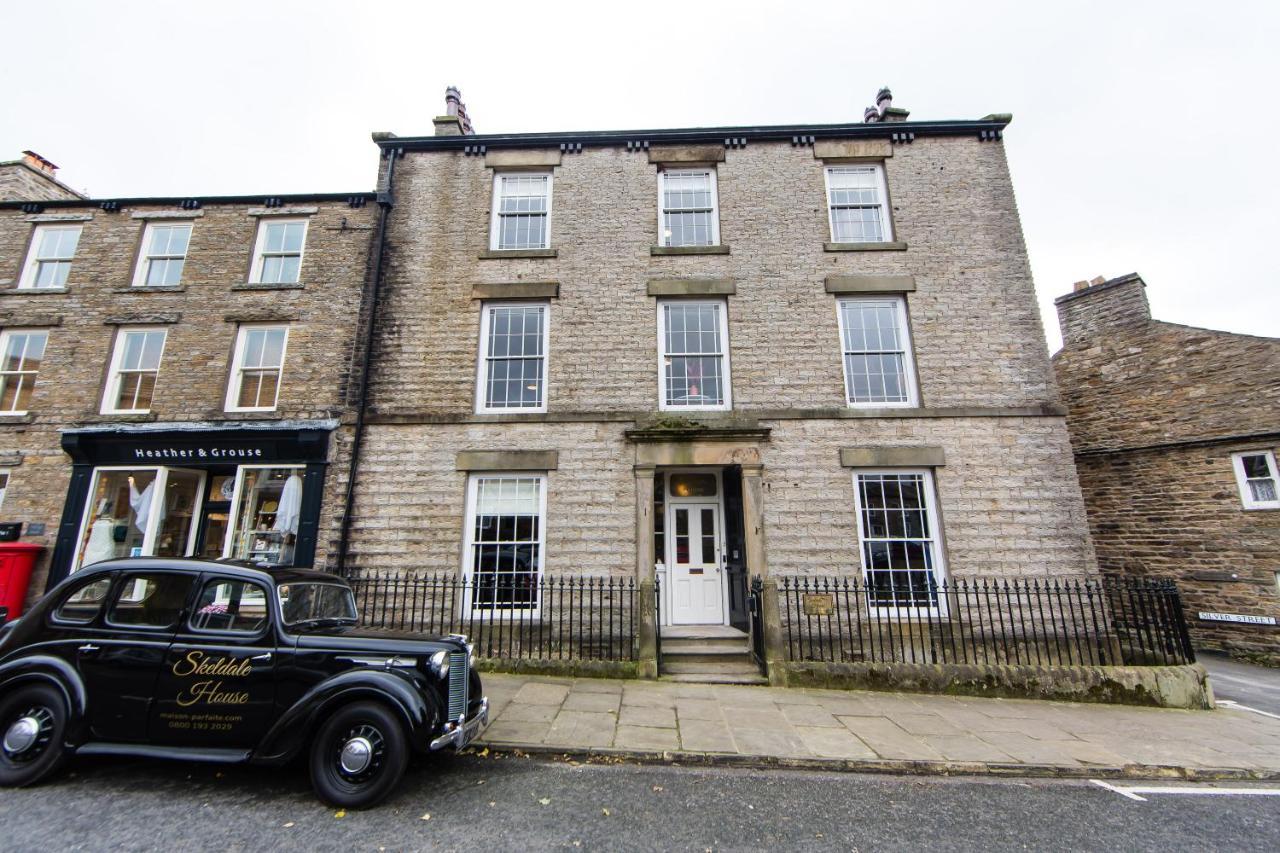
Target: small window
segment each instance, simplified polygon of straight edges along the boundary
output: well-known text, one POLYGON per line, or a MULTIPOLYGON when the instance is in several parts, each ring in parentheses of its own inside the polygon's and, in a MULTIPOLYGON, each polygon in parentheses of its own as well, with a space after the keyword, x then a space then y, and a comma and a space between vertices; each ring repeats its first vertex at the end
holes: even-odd
POLYGON ((308 222, 304 219, 287 219, 265 218, 260 222, 252 266, 250 282, 254 283, 271 284, 291 284, 298 283, 308 222))
POLYGON ((54 619, 60 622, 79 624, 86 624, 92 622, 101 610, 110 588, 111 579, 107 577, 89 581, 75 588, 67 597, 54 613, 54 619))
POLYGON ((666 171, 660 173, 660 215, 661 245, 670 247, 693 246, 713 246, 719 244, 716 175, 714 169, 666 171))
POLYGON ((45 352, 48 336, 47 331, 21 330, 4 330, 0 335, 0 415, 22 415, 26 413, 32 392, 45 352))
POLYGON ((103 414, 144 413, 150 411, 167 335, 164 329, 122 329, 118 333, 112 357, 102 408, 103 414))
POLYGON ((545 304, 485 304, 482 310, 481 335, 481 355, 477 396, 477 413, 517 411, 546 412, 546 367, 549 332, 548 325, 549 306, 545 304))
POLYGON ((9 481, 10 472, 6 470, 0 470, 0 510, 3 509, 4 500, 7 492, 9 481))
POLYGON ((917 404, 905 304, 903 297, 846 299, 838 301, 838 319, 841 338, 847 405, 883 407, 912 406, 917 404))
POLYGON ((471 609, 507 614, 514 611, 537 611, 545 538, 545 476, 525 474, 471 476, 469 484, 465 573, 471 584, 471 609))
POLYGON ((1268 450, 1233 454, 1233 462, 1242 502, 1245 509, 1280 509, 1280 478, 1277 474, 1277 465, 1274 453, 1268 450))
POLYGON ((82 226, 78 225, 40 225, 36 227, 20 287, 26 289, 57 288, 65 287, 82 231, 82 226))
POLYGON ((886 209, 887 192, 885 185, 883 168, 879 165, 830 166, 826 170, 830 225, 832 243, 892 242, 892 231, 886 209))
POLYGON ((725 410, 730 408, 730 393, 726 307, 724 302, 669 301, 659 303, 659 373, 660 409, 665 410, 725 410))
POLYGON ((239 329, 226 403, 226 411, 270 411, 276 408, 282 376, 288 333, 287 326, 244 326, 239 329))
POLYGON ((256 584, 240 580, 218 579, 206 583, 189 622, 192 630, 244 633, 259 633, 269 623, 266 591, 256 584))
POLYGON ((493 212, 491 230, 490 248, 496 250, 531 249, 549 248, 549 220, 551 208, 551 191, 552 177, 550 173, 495 174, 493 212))
POLYGON ((121 585, 119 597, 111 606, 107 621, 115 625, 154 628, 174 628, 186 604, 193 580, 191 576, 175 574, 136 574, 127 576, 121 585))
POLYGON ((191 223, 166 223, 152 222, 147 225, 144 232, 142 248, 134 280, 134 286, 175 286, 180 284, 192 228, 191 223))
POLYGON ((945 575, 937 528, 932 472, 928 470, 897 469, 880 471, 858 471, 853 475, 862 567, 870 606, 881 608, 934 608, 939 606, 937 587, 945 575))

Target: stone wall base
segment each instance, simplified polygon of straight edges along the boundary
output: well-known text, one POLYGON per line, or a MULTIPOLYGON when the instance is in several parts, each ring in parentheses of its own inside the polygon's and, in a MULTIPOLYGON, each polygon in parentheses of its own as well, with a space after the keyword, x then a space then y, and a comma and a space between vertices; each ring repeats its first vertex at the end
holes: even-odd
POLYGON ((482 672, 500 672, 533 675, 633 679, 641 677, 639 661, 524 659, 478 658, 475 666, 482 672))
POLYGON ((1001 666, 855 663, 787 662, 771 666, 781 670, 783 684, 792 687, 883 690, 988 697, 1043 699, 1193 709, 1213 709, 1214 701, 1206 670, 1200 665, 1134 667, 1124 666, 1001 666))

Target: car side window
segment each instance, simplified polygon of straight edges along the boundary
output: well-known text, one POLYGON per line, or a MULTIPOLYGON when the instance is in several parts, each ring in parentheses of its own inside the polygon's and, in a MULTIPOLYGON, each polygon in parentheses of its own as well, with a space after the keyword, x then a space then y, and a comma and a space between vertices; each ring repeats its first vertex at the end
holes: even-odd
POLYGON ((268 611, 266 591, 259 585, 247 581, 228 579, 214 579, 206 582, 189 621, 191 630, 245 633, 258 633, 266 626, 268 611))
POLYGON ((60 622, 76 624, 87 624, 93 621, 101 610, 110 589, 111 580, 108 576, 88 581, 73 589, 53 613, 54 619, 60 622))
POLYGON ((156 628, 168 628, 175 627, 187 599, 194 578, 188 575, 161 573, 138 573, 126 575, 108 613, 107 621, 114 625, 156 628))

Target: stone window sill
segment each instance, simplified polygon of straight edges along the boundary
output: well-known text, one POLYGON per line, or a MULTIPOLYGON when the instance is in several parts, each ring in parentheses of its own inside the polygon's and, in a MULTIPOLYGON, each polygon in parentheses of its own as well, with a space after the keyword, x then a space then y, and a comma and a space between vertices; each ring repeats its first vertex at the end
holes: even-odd
POLYGON ((69 288, 65 287, 49 288, 26 288, 10 287, 0 291, 0 296, 30 296, 57 295, 69 293, 69 288))
POLYGON ((233 291, 266 291, 289 290, 300 290, 305 288, 305 285, 299 282, 291 283, 254 283, 250 282, 232 285, 230 289, 233 291))
POLYGON ((909 245, 904 242, 877 242, 855 243, 839 243, 825 242, 823 251, 830 252, 859 251, 906 251, 909 245))
POLYGON ((170 286, 131 286, 117 287, 112 289, 112 293, 133 293, 156 292, 167 293, 182 292, 186 290, 185 285, 172 285, 170 286))
POLYGON ((85 423, 141 423, 154 422, 158 420, 158 416, 156 412, 132 413, 128 414, 96 413, 81 420, 85 423))
POLYGON ((681 246, 677 247, 661 246, 652 246, 650 250, 651 256, 698 255, 725 255, 730 254, 730 246, 725 244, 714 246, 681 246))
POLYGON ((478 259, 534 258, 558 258, 558 249, 551 248, 549 249, 524 249, 490 250, 483 251, 478 255, 478 259))
POLYGON ((31 424, 35 421, 35 416, 29 412, 20 414, 0 415, 0 426, 11 425, 26 425, 31 424))

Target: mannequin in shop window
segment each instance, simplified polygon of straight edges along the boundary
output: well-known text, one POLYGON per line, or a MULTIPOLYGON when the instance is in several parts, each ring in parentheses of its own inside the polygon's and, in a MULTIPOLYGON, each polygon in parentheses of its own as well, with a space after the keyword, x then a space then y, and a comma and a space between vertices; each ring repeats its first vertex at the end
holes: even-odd
POLYGON ((105 498, 98 503, 80 564, 85 566, 117 557, 114 533, 117 521, 110 513, 110 500, 105 498))
POLYGON ((281 492, 273 528, 277 532, 285 534, 279 562, 284 565, 293 565, 294 551, 300 516, 302 489, 302 478, 295 473, 289 476, 281 492))

